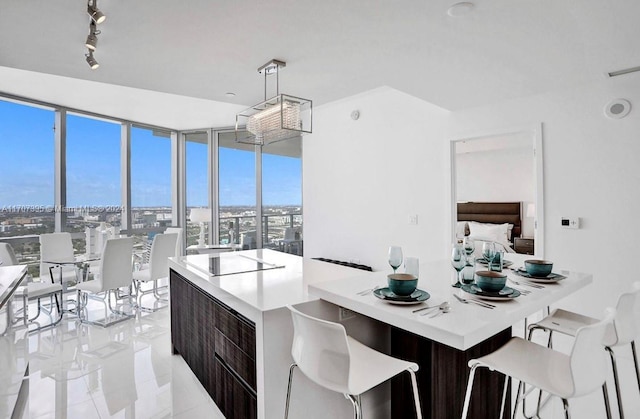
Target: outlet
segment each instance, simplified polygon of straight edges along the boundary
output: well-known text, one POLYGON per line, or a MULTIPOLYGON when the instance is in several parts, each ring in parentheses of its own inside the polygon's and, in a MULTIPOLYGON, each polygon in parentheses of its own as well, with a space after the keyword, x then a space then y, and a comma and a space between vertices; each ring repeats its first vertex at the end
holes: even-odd
POLYGON ((408 216, 408 224, 411 225, 418 225, 418 216, 417 214, 413 214, 408 216))
POLYGON ((562 217, 561 220, 561 225, 563 228, 574 229, 579 229, 580 227, 580 218, 576 217, 562 217))
POLYGON ((352 311, 343 307, 339 307, 339 321, 343 321, 347 320, 356 316, 355 312, 352 311))

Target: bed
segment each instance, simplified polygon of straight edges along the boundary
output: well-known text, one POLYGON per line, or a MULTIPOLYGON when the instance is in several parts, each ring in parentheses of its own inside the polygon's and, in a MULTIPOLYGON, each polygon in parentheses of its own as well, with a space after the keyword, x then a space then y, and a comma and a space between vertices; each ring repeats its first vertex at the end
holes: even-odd
POLYGON ((459 202, 457 205, 457 217, 456 236, 471 236, 481 241, 491 240, 501 244, 507 252, 513 253, 513 238, 520 237, 522 229, 521 215, 522 207, 522 202, 459 202), (493 234, 498 230, 504 229, 509 230, 506 237, 497 237, 493 234))

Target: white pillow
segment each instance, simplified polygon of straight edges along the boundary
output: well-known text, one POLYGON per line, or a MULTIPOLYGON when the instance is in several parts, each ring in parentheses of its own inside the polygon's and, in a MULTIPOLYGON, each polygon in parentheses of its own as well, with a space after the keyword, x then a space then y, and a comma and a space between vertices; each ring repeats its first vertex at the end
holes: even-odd
POLYGON ((466 221, 458 221, 456 224, 456 229, 455 234, 456 238, 461 238, 465 237, 466 233, 466 229, 467 223, 466 221))
POLYGON ((503 243, 504 242, 509 242, 508 237, 508 223, 500 224, 492 224, 478 223, 473 221, 469 223, 470 237, 480 239, 484 239, 503 243))

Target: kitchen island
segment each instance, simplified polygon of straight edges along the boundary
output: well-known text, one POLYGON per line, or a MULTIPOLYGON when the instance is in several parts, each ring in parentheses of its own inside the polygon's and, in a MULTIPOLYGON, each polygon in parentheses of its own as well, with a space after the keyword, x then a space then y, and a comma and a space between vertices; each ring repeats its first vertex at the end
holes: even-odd
MULTIPOLYGON (((592 282, 592 275, 561 271, 567 278, 559 283, 546 285, 512 301, 496 302, 493 310, 457 302, 451 295, 469 296, 449 285, 454 272, 447 261, 421 265, 419 287, 432 295, 428 301, 417 306, 399 306, 387 304, 370 294, 358 295, 363 290, 386 285, 386 272, 368 272, 267 250, 255 250, 215 255, 195 255, 170 261, 172 341, 174 352, 182 356, 227 418, 283 418, 292 335, 291 317, 285 305, 292 304, 311 315, 342 323, 351 336, 369 346, 397 357, 415 361, 420 365, 418 385, 425 418, 459 417, 469 372, 467 360, 493 351, 510 339, 513 325, 592 282), (412 312, 415 308, 438 305, 444 301, 451 301, 452 311, 435 319, 412 312)), ((297 373, 294 377, 290 417, 319 418, 352 416, 351 405, 340 395, 324 390, 297 373)), ((366 418, 413 417, 410 387, 402 376, 366 392, 362 399, 366 418)), ((497 417, 503 382, 502 376, 487 373, 476 376, 478 382, 472 403, 472 417, 497 417)), ((517 267, 522 260, 514 260, 517 267)))

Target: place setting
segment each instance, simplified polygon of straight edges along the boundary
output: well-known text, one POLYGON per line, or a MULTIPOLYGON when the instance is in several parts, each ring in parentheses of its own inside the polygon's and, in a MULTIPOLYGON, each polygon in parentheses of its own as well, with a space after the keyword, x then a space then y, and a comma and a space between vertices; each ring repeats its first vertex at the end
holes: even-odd
POLYGON ((539 284, 553 284, 566 278, 566 276, 552 272, 553 268, 553 262, 542 260, 535 260, 525 260, 524 267, 520 267, 513 270, 515 274, 523 278, 527 281, 539 284))
POLYGON ((387 275, 387 287, 375 287, 371 291, 375 297, 391 304, 402 305, 410 305, 419 304, 429 299, 431 295, 427 292, 417 288, 419 269, 419 262, 418 258, 412 257, 407 257, 405 261, 405 273, 398 273, 397 269, 402 265, 403 259, 402 247, 398 246, 390 246, 388 256, 389 263, 393 270, 393 274, 387 275))

